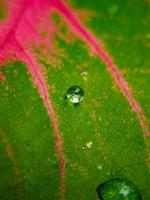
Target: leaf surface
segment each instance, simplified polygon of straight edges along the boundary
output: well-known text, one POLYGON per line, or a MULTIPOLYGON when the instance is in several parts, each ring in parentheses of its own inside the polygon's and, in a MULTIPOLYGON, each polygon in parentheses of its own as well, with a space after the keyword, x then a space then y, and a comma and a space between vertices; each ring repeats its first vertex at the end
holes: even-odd
POLYGON ((126 178, 134 182, 141 192, 143 200, 149 200, 150 194, 149 188, 150 184, 150 153, 149 115, 148 111, 149 105, 148 95, 149 62, 148 52, 149 48, 149 13, 149 3, 145 1, 139 3, 135 0, 131 2, 108 2, 96 0, 92 1, 83 1, 75 0, 63 2, 58 0, 20 1, 15 0, 11 2, 3 1, 0 5, 0 136, 1 140, 0 145, 0 169, 1 173, 0 184, 0 199, 33 199, 59 199, 64 200, 75 199, 98 199, 96 189, 99 184, 113 177, 121 177, 126 178), (77 106, 70 105, 65 101, 64 96, 68 88, 73 85, 78 85, 83 88, 85 95, 83 102, 77 106))

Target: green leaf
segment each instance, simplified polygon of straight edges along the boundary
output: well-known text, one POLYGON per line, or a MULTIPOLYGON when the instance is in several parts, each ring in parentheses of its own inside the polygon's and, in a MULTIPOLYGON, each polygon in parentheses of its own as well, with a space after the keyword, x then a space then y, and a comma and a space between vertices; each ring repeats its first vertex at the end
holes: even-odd
POLYGON ((7 18, 0 21, 0 26, 6 25, 0 32, 0 157, 0 200, 35 200, 39 199, 48 200, 98 200, 97 186, 113 178, 124 178, 133 182, 138 188, 144 200, 150 200, 150 159, 149 106, 149 41, 150 37, 149 28, 150 13, 149 2, 145 1, 109 1, 101 0, 87 1, 74 0, 64 3, 58 0, 40 1, 36 4, 33 0, 29 4, 19 3, 13 11, 12 7, 15 3, 6 4, 5 0, 3 5, 12 9, 5 10, 0 8, 6 14, 7 18), (69 87, 79 85, 84 91, 84 100, 75 106, 64 98, 69 87), (11 12, 10 16, 6 12, 11 12))

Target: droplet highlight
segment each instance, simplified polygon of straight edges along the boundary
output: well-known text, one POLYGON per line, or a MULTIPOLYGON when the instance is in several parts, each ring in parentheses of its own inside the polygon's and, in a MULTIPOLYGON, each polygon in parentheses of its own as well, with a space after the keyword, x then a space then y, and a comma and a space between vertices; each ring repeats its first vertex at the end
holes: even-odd
POLYGON ((140 193, 138 189, 134 183, 126 179, 116 178, 115 179, 111 179, 103 183, 98 186, 97 190, 100 200, 142 200, 140 193))
POLYGON ((81 102, 83 100, 84 96, 84 92, 82 88, 78 86, 73 86, 71 87, 67 90, 66 95, 67 100, 75 104, 77 104, 81 102))

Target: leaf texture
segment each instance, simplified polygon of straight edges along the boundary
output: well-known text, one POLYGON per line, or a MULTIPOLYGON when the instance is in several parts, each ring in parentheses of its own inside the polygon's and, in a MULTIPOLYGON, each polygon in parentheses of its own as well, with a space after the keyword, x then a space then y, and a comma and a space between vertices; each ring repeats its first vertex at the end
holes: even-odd
POLYGON ((138 187, 144 200, 149 200, 150 194, 149 190, 150 184, 150 143, 148 102, 148 83, 149 67, 148 53, 149 27, 148 2, 140 2, 136 8, 137 1, 126 2, 84 1, 38 0, 14 0, 10 2, 6 0, 0 3, 0 140, 1 163, 0 199, 49 199, 53 200, 86 199, 98 199, 96 189, 99 184, 113 177, 122 177, 132 180, 138 187), (66 90, 73 85, 78 85, 82 87, 85 93, 85 100, 76 107, 65 102, 64 97, 66 90))

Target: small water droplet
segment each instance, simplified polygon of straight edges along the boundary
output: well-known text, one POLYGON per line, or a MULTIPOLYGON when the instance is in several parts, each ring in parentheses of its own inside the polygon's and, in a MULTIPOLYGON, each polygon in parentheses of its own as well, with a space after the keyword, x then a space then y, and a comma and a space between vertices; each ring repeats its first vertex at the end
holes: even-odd
POLYGON ((91 141, 87 143, 86 142, 86 147, 89 148, 91 148, 93 143, 91 141))
POLYGON ((87 81, 87 77, 88 73, 85 71, 83 72, 81 72, 81 76, 82 76, 84 81, 87 81))
POLYGON ((126 179, 116 178, 112 179, 111 179, 99 185, 97 189, 98 194, 100 199, 103 200, 140 200, 142 199, 138 189, 137 188, 134 183, 126 179))
POLYGON ((83 72, 81 72, 81 76, 87 76, 87 72, 85 71, 83 72))
POLYGON ((97 168, 98 170, 102 170, 102 166, 100 165, 98 165, 97 168))
POLYGON ((76 104, 80 103, 83 99, 84 97, 84 93, 83 89, 78 86, 73 86, 69 88, 66 93, 66 98, 71 102, 75 104, 76 104))
POLYGON ((87 148, 84 146, 82 146, 82 150, 85 150, 87 148))

